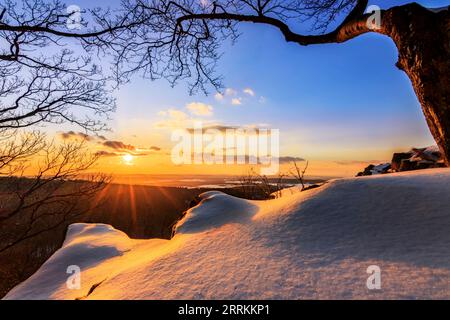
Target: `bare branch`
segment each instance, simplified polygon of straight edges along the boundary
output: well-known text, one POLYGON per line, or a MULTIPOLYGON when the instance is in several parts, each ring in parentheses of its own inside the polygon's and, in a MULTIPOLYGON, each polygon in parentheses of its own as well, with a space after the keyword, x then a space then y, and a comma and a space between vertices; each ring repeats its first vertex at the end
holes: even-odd
POLYGON ((309 162, 307 161, 304 168, 302 169, 301 170, 296 161, 293 161, 294 170, 292 172, 291 170, 291 175, 296 179, 298 180, 302 187, 302 192, 305 188, 305 186, 304 177, 306 172, 308 168, 309 162))
POLYGON ((190 79, 189 88, 191 93, 200 90, 208 93, 208 85, 220 91, 223 87, 221 77, 215 74, 216 64, 221 55, 219 51, 222 43, 227 40, 235 41, 239 35, 236 24, 244 22, 269 25, 278 29, 287 41, 305 45, 346 41, 363 33, 370 31, 366 24, 368 15, 364 14, 368 1, 364 0, 229 0, 208 3, 186 0, 136 0, 126 0, 123 7, 130 12, 130 20, 134 14, 143 24, 126 30, 126 38, 117 37, 109 47, 115 54, 116 78, 126 82, 136 72, 151 80, 165 78, 173 85, 184 79, 190 79), (309 20, 316 29, 327 30, 338 18, 343 20, 334 30, 319 34, 304 35, 295 32, 293 26, 299 23, 304 24, 309 20))
MULTIPOLYGON (((53 229, 64 223, 68 222, 90 209, 87 205, 88 201, 106 186, 111 177, 101 174, 86 175, 86 171, 94 165, 98 157, 87 153, 83 145, 84 141, 77 141, 61 145, 28 143, 11 148, 12 154, 3 154, 2 158, 33 162, 37 171, 33 178, 29 177, 25 178, 21 172, 14 171, 15 175, 0 177, 2 181, 0 185, 0 226, 2 236, 0 240, 0 253, 21 242, 53 229), (10 225, 14 225, 14 229, 7 229, 10 225), (25 160, 26 155, 33 154, 25 160), (35 152, 39 148, 39 152, 35 152)), ((3 165, 15 169, 11 161, 3 165)), ((33 138, 40 135, 32 135, 33 138)))

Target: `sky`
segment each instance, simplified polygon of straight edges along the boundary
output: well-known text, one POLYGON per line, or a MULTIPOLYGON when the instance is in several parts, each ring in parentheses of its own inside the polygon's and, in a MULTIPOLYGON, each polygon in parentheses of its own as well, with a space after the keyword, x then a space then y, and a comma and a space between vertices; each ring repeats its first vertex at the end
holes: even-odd
MULTIPOLYGON (((201 93, 190 96, 186 84, 182 82, 173 88, 164 80, 150 81, 135 77, 130 83, 119 88, 114 94, 117 98, 117 109, 110 124, 112 131, 105 134, 108 140, 120 141, 147 150, 151 146, 156 147, 146 156, 125 159, 121 157, 105 157, 101 164, 103 170, 119 173, 149 173, 238 174, 243 170, 240 166, 192 165, 174 166, 169 155, 175 143, 170 140, 174 127, 197 120, 209 123, 233 126, 261 126, 280 130, 280 155, 307 158, 310 163, 310 174, 341 176, 353 175, 370 163, 389 161, 393 152, 434 144, 408 76, 395 67, 397 51, 392 41, 383 35, 367 34, 342 44, 315 45, 304 47, 297 44, 285 42, 279 31, 269 26, 243 24, 238 28, 242 35, 236 44, 224 43, 222 47, 223 54, 217 72, 223 75, 226 89, 219 95, 212 91, 208 96, 201 93)), ((450 1, 432 0, 416 1, 427 7, 439 7, 450 4, 450 1)), ((406 1, 384 1, 369 1, 383 8, 410 2, 406 1)), ((88 2, 83 0, 77 3, 80 7, 87 6, 88 2)), ((97 2, 98 7, 109 2, 103 0, 97 2)))

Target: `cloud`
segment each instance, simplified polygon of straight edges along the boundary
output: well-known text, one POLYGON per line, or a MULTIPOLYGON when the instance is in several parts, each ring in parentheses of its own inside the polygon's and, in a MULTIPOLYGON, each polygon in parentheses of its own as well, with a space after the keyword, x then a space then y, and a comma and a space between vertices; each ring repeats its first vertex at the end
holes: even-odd
POLYGON ((105 141, 101 144, 112 149, 126 151, 132 151, 136 150, 136 147, 124 143, 120 141, 116 141, 109 140, 105 141))
POLYGON ((156 127, 159 128, 170 128, 170 129, 183 127, 187 125, 185 124, 190 121, 190 117, 184 112, 180 110, 174 109, 169 109, 167 110, 158 112, 158 115, 162 116, 166 119, 160 121, 156 123, 156 127))
MULTIPOLYGON (((234 130, 239 128, 237 126, 233 126, 223 125, 218 124, 216 125, 210 125, 202 127, 203 131, 203 133, 207 131, 208 130, 217 130, 221 132, 221 133, 225 133, 226 131, 226 130, 230 129, 234 130)), ((195 129, 193 128, 186 128, 186 129, 189 133, 193 134, 195 129)))
POLYGON ((387 161, 385 160, 369 160, 365 161, 359 160, 346 160, 344 161, 334 161, 336 164, 345 166, 349 165, 364 165, 375 164, 384 163, 387 161))
POLYGON ((68 132, 63 132, 59 133, 59 135, 62 139, 66 140, 71 139, 80 139, 88 141, 94 141, 98 140, 103 141, 107 140, 105 136, 101 135, 89 135, 81 132, 67 131, 68 132))
MULTIPOLYGON (((180 110, 176 109, 171 109, 163 111, 157 113, 163 117, 153 125, 159 129, 167 129, 171 130, 178 129, 183 129, 195 126, 197 123, 201 123, 203 126, 207 126, 217 124, 218 122, 211 119, 206 119, 205 117, 201 117, 188 114, 180 110)), ((208 105, 205 105, 206 107, 196 105, 192 105, 191 109, 198 113, 203 113, 205 116, 208 112, 208 110, 213 111, 209 109, 208 105)))
POLYGON ((114 151, 108 150, 101 150, 96 153, 97 155, 106 156, 118 156, 126 154, 131 154, 135 156, 142 156, 147 155, 151 152, 156 152, 161 150, 161 148, 156 146, 152 146, 148 148, 143 148, 137 147, 133 145, 127 144, 121 141, 108 140, 98 143, 103 146, 113 150, 114 151))
MULTIPOLYGON (((244 133, 246 135, 257 135, 259 134, 261 129, 268 130, 266 135, 271 135, 271 131, 267 127, 269 126, 265 124, 258 125, 252 124, 250 124, 241 126, 237 126, 221 124, 213 124, 211 125, 207 125, 202 127, 204 133, 208 130, 216 130, 220 131, 221 134, 225 134, 227 130, 236 130, 235 133, 236 134, 244 133), (240 129, 241 131, 236 131, 240 129)), ((190 134, 194 133, 195 128, 190 127, 192 128, 186 128, 186 129, 190 134)))
POLYGON ((250 88, 246 88, 242 91, 245 93, 253 97, 254 95, 255 97, 255 92, 250 88))
POLYGON ((100 150, 95 153, 96 156, 103 157, 109 157, 123 155, 115 152, 112 152, 104 150, 100 150))
POLYGON ((188 116, 185 112, 179 110, 173 109, 168 109, 167 112, 168 116, 174 119, 179 120, 183 120, 189 117, 188 116))
POLYGON ((100 150, 96 152, 95 155, 101 157, 113 157, 122 156, 126 154, 131 154, 134 156, 145 156, 149 155, 149 153, 141 152, 136 153, 122 152, 108 151, 104 150, 100 150))
POLYGON ((266 98, 263 96, 257 96, 255 90, 249 87, 245 87, 242 89, 235 89, 230 87, 225 89, 223 93, 217 92, 214 96, 215 100, 222 103, 226 102, 236 106, 245 104, 243 102, 256 101, 262 104, 266 102, 266 98), (239 92, 243 94, 242 96, 239 96, 239 92))
POLYGON ((101 145, 102 145, 112 149, 123 152, 127 152, 131 151, 135 153, 138 153, 152 151, 160 151, 161 149, 160 147, 156 146, 152 146, 148 148, 142 148, 127 144, 121 141, 118 141, 108 140, 101 143, 101 145))
POLYGON ((66 140, 69 139, 80 139, 84 140, 91 141, 95 139, 95 137, 81 132, 67 131, 69 132, 63 132, 59 134, 61 138, 66 140))
POLYGON ((289 163, 291 163, 295 161, 298 162, 302 162, 306 160, 304 159, 299 157, 287 156, 282 156, 278 158, 280 164, 289 163))
POLYGON ((234 105, 241 105, 242 103, 241 98, 234 98, 231 100, 231 104, 234 105))
POLYGON ((108 140, 105 136, 99 135, 90 135, 80 132, 69 131, 65 132, 59 133, 59 136, 63 139, 83 139, 90 142, 94 142, 99 145, 108 148, 108 150, 100 150, 95 153, 98 156, 120 156, 126 154, 131 154, 135 156, 140 156, 147 155, 151 152, 157 152, 161 150, 161 148, 157 146, 152 146, 148 148, 139 148, 130 144, 127 144, 121 141, 113 140, 108 140))
POLYGON ((192 114, 200 116, 211 116, 213 113, 213 107, 210 105, 205 104, 200 102, 193 102, 188 104, 187 103, 186 107, 192 114))
POLYGON ((237 94, 237 91, 235 89, 231 88, 226 88, 225 91, 225 95, 229 96, 233 96, 237 94))
POLYGON ((218 101, 222 101, 224 99, 224 95, 218 92, 214 95, 214 98, 218 101))

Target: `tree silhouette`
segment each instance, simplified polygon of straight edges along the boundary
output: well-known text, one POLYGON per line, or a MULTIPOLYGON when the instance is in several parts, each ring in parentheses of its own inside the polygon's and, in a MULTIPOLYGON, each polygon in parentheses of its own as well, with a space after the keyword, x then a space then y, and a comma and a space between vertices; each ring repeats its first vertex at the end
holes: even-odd
POLYGON ((128 20, 141 22, 126 30, 126 41, 117 40, 110 47, 116 54, 116 65, 123 80, 138 72, 151 79, 167 78, 173 85, 182 79, 191 78, 190 91, 201 90, 207 91, 207 87, 211 84, 217 88, 221 88, 221 77, 215 73, 215 68, 220 55, 220 44, 226 39, 236 40, 238 36, 237 24, 242 23, 251 23, 269 25, 279 30, 286 41, 296 43, 302 46, 329 43, 341 43, 369 32, 376 32, 391 38, 397 46, 399 55, 397 67, 405 72, 410 79, 421 106, 431 132, 444 156, 446 164, 450 166, 450 108, 449 104, 450 72, 449 56, 450 52, 450 16, 448 7, 431 10, 414 3, 366 13, 368 0, 224 0, 220 1, 166 0, 126 0, 122 9, 128 12, 128 20), (301 34, 294 31, 294 26, 302 25, 311 26, 316 30, 311 34, 301 34), (376 20, 379 15, 379 26, 376 20))
POLYGON ((57 1, 51 2, 27 0, 20 3, 6 0, 0 3, 0 125, 0 234, 0 253, 4 253, 25 241, 70 222, 86 210, 86 202, 108 183, 109 177, 102 175, 86 175, 85 171, 94 165, 98 157, 90 154, 83 145, 83 141, 67 142, 61 145, 47 140, 45 135, 35 130, 46 124, 71 123, 87 131, 96 132, 106 128, 105 121, 115 108, 115 103, 110 94, 111 90, 107 84, 109 80, 87 53, 95 41, 100 41, 95 47, 101 49, 100 42, 109 40, 105 35, 116 36, 118 31, 127 27, 118 20, 113 25, 107 18, 108 12, 92 14, 97 29, 88 29, 86 33, 71 33, 66 24, 71 14, 66 12, 66 6, 57 1), (76 41, 82 45, 84 53, 68 49, 67 39, 76 41), (33 130, 27 133, 24 129, 33 130))

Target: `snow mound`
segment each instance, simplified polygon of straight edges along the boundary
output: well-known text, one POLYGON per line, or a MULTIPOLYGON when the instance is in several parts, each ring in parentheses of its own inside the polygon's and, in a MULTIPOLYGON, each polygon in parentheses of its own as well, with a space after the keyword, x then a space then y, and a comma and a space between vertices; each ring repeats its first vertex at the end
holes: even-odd
POLYGON ((285 195, 281 198, 265 201, 249 201, 232 197, 219 192, 203 193, 201 203, 190 210, 178 227, 177 233, 172 240, 131 240, 123 233, 105 225, 76 224, 71 226, 64 244, 33 276, 12 290, 5 299, 143 299, 394 299, 450 298, 450 169, 433 169, 393 174, 334 180, 319 188, 285 195), (66 288, 66 269, 71 263, 81 267, 81 288, 76 290, 66 288), (381 270, 381 290, 369 290, 366 285, 367 267, 377 265, 381 270))
POLYGON ((229 196, 219 191, 210 191, 199 195, 202 200, 199 205, 189 210, 182 222, 177 227, 176 232, 180 234, 186 234, 199 232, 216 228, 228 223, 237 222, 242 222, 247 219, 257 212, 258 207, 245 200, 229 196))

